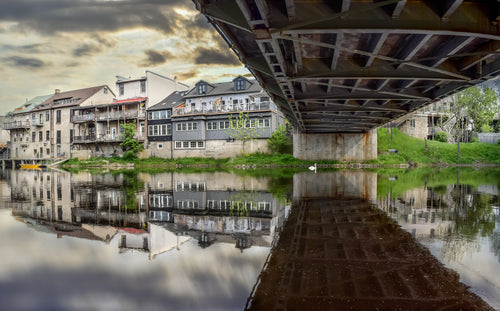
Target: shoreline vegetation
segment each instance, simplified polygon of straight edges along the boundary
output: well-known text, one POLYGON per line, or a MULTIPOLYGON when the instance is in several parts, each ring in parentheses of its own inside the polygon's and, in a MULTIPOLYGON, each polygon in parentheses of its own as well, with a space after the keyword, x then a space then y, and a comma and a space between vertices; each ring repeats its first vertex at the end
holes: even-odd
POLYGON ((161 170, 173 170, 181 168, 220 169, 294 168, 301 170, 307 170, 309 166, 316 164, 318 168, 379 168, 390 167, 403 168, 429 166, 445 167, 456 166, 472 166, 476 167, 493 166, 500 166, 500 145, 476 142, 468 143, 460 143, 460 157, 457 156, 457 145, 430 140, 427 141, 427 148, 424 140, 408 136, 397 129, 392 129, 392 135, 384 128, 378 128, 378 159, 361 162, 343 162, 327 160, 309 161, 296 159, 290 154, 267 154, 259 153, 222 159, 206 158, 190 158, 168 159, 152 157, 145 159, 124 159, 119 157, 105 158, 92 158, 88 160, 69 159, 57 166, 68 169, 99 168, 113 170, 132 169, 161 170), (398 150, 392 153, 388 150, 398 150))

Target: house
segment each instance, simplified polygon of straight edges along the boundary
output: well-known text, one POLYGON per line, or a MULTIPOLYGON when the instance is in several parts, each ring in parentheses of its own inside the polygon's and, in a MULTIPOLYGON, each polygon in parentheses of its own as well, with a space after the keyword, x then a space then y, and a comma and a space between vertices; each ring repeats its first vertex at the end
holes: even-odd
POLYGON ((72 109, 72 119, 75 135, 74 145, 77 152, 73 155, 79 158, 119 155, 123 154, 123 149, 121 145, 123 141, 123 124, 136 123, 136 134, 134 138, 141 143, 147 143, 147 135, 146 130, 147 126, 146 111, 150 106, 159 103, 172 93, 178 91, 187 90, 188 86, 175 79, 171 79, 150 71, 146 71, 146 76, 134 79, 117 76, 116 84, 118 96, 114 99, 102 104, 90 106, 80 106, 72 109))
POLYGON ((48 95, 37 96, 10 112, 3 121, 3 130, 8 132, 6 144, 7 149, 6 156, 7 159, 32 159, 36 156, 28 146, 29 142, 33 140, 31 128, 35 128, 39 120, 31 117, 31 110, 49 98, 53 96, 53 94, 48 95))
POLYGON ((120 100, 146 97, 145 108, 148 109, 149 107, 158 103, 174 91, 188 91, 189 86, 178 81, 176 77, 172 79, 151 71, 145 71, 146 75, 139 78, 127 78, 120 76, 116 76, 117 80, 116 82, 117 98, 118 102, 120 100))
POLYGON ((146 137, 145 130, 145 123, 146 113, 145 106, 147 97, 112 101, 108 103, 92 106, 83 106, 72 108, 72 119, 75 135, 73 144, 75 149, 74 156, 81 158, 95 157, 103 155, 107 156, 119 154, 123 153, 121 142, 123 142, 123 124, 135 122, 138 130, 135 139, 140 142, 144 142, 146 137))
POLYGON ((190 157, 208 157, 221 158, 230 157, 243 152, 264 152, 268 151, 267 140, 280 124, 284 124, 285 120, 282 114, 278 111, 277 107, 256 81, 239 76, 229 82, 211 83, 201 80, 183 96, 184 103, 174 109, 172 115, 172 122, 173 158, 190 157), (241 111, 247 115, 249 120, 245 128, 254 129, 256 137, 248 146, 244 146, 243 142, 235 139, 230 132, 230 118, 236 119, 241 111))
POLYGON ((73 108, 81 106, 90 106, 105 103, 112 100, 114 95, 107 85, 101 85, 92 87, 64 92, 56 90, 55 94, 31 110, 31 142, 30 147, 32 154, 32 158, 51 160, 71 157, 74 136, 75 136, 71 115, 73 108))
POLYGON ((148 109, 147 126, 147 134, 148 142, 147 147, 150 156, 153 156, 165 158, 172 158, 173 147, 172 140, 172 112, 173 108, 184 103, 183 96, 186 92, 175 91, 158 103, 159 104, 154 105, 148 109))

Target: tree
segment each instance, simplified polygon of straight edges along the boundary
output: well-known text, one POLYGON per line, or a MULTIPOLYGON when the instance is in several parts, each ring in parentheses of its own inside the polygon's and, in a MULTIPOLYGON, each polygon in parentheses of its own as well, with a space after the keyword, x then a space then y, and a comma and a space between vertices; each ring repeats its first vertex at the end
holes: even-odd
POLYGON ((497 97, 494 90, 490 88, 481 88, 474 86, 463 91, 458 94, 458 109, 464 109, 467 115, 465 126, 466 129, 469 128, 473 131, 479 131, 482 127, 491 125, 495 114, 498 110, 497 103, 497 97))
POLYGON ((124 157, 125 159, 136 158, 138 152, 144 151, 144 144, 137 141, 134 137, 136 133, 136 120, 130 123, 125 123, 120 125, 123 129, 123 133, 122 135, 123 141, 120 145, 125 148, 125 152, 124 157))
POLYGON ((286 134, 286 125, 279 125, 278 129, 272 133, 272 134, 268 140, 269 149, 270 148, 272 153, 284 153, 289 145, 290 145, 290 140, 288 136, 286 134))
POLYGON ((246 155, 246 143, 260 136, 259 130, 257 127, 257 120, 255 119, 251 120, 248 115, 248 113, 244 113, 240 111, 237 116, 229 115, 229 129, 226 130, 226 132, 229 136, 231 138, 242 141, 242 155, 246 155))

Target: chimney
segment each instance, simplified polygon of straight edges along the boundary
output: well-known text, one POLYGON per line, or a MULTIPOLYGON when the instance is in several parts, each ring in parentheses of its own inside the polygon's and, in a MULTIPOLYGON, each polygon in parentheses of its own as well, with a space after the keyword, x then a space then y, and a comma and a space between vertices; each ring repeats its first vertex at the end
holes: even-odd
POLYGON ((60 89, 55 89, 55 94, 59 94, 60 93, 60 89))

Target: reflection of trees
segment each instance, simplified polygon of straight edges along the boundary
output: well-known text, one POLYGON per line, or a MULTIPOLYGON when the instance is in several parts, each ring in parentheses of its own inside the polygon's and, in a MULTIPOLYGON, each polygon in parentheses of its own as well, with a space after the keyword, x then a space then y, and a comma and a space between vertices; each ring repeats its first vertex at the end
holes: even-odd
POLYGON ((125 195, 125 207, 127 211, 134 211, 134 212, 138 211, 137 195, 138 191, 144 189, 144 182, 139 181, 137 177, 138 173, 133 170, 129 170, 122 172, 124 179, 121 188, 125 195))
POLYGON ((441 250, 442 256, 445 261, 460 261, 466 253, 479 252, 481 248, 480 244, 474 240, 470 240, 462 237, 458 237, 453 234, 449 234, 445 236, 443 246, 441 250))
POLYGON ((493 196, 486 194, 482 194, 472 191, 471 186, 459 185, 454 187, 451 193, 453 201, 455 202, 455 210, 453 214, 453 225, 445 237, 442 249, 443 258, 452 261, 456 261, 461 259, 465 253, 470 253, 480 251, 480 244, 475 241, 478 235, 485 236, 492 236, 495 225, 495 217, 492 211, 492 204, 493 196))
POLYGON ((470 187, 461 185, 454 189, 453 197, 456 204, 456 211, 454 214, 454 232, 457 234, 466 236, 468 238, 475 238, 479 233, 482 236, 487 236, 491 235, 495 227, 495 218, 492 212, 492 204, 493 196, 485 194, 481 194, 471 191, 470 187))
POLYGON ((491 245, 492 250, 494 254, 498 257, 498 258, 500 262, 500 232, 498 231, 496 231, 492 233, 490 237, 491 245))

